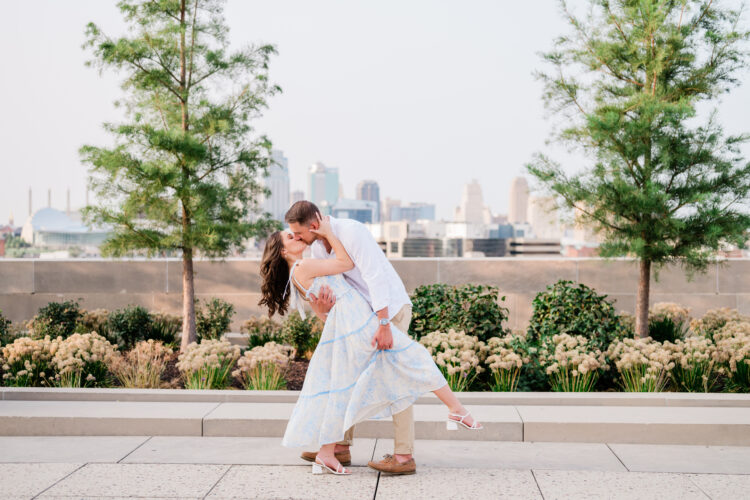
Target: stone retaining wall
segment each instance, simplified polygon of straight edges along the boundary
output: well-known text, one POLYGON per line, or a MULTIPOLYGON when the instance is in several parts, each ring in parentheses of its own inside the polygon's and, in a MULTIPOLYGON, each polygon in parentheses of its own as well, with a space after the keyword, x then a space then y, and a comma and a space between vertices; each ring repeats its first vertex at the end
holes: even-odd
MULTIPOLYGON (((181 261, 176 259, 164 260, 30 260, 0 259, 0 309, 12 322, 31 318, 39 308, 51 301, 75 299, 86 309, 104 308, 112 310, 131 304, 140 304, 150 309, 177 313, 181 311, 181 261)), ((419 285, 437 283, 482 283, 496 285, 506 297, 505 304, 510 310, 510 327, 521 328, 528 323, 535 294, 560 278, 582 282, 613 299, 618 310, 634 312, 638 272, 637 263, 631 260, 523 258, 453 259, 404 258, 391 260, 410 293, 419 285)), ((741 313, 750 314, 750 260, 737 259, 710 265, 706 274, 697 274, 691 281, 679 267, 669 267, 659 272, 659 281, 651 281, 651 302, 676 302, 691 307, 694 316, 716 307, 738 308, 741 313)), ((258 306, 260 284, 258 274, 259 260, 229 259, 225 261, 195 261, 195 287, 198 298, 219 297, 234 304, 238 311, 231 329, 236 332, 247 317, 264 313, 258 306)))

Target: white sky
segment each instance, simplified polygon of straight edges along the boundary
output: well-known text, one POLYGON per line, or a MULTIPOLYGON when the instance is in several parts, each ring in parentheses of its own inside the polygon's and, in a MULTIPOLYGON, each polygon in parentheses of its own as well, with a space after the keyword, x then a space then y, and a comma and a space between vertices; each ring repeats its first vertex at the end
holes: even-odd
MULTIPOLYGON (((258 42, 276 44, 280 54, 271 60, 271 79, 285 90, 273 100, 255 129, 267 134, 289 159, 292 189, 306 189, 306 168, 316 160, 338 168, 346 197, 354 197, 354 185, 368 177, 379 181, 382 197, 436 203, 438 218, 450 218, 460 201, 462 185, 476 177, 483 186, 485 201, 495 213, 507 213, 509 179, 521 173, 535 151, 544 150, 550 124, 542 105, 540 85, 531 72, 542 67, 538 52, 551 49, 553 38, 567 29, 553 0, 516 2, 490 0, 230 0, 225 10, 233 46, 258 42)), ((84 204, 86 172, 76 151, 84 143, 104 145, 110 141, 100 124, 119 118, 112 104, 121 94, 117 76, 84 67, 88 54, 81 49, 85 23, 95 21, 110 35, 122 34, 124 26, 114 0, 0 0, 0 46, 2 107, 0 113, 0 224, 4 224, 12 209, 18 226, 26 220, 28 188, 33 188, 34 210, 47 205, 47 188, 52 188, 52 206, 65 209, 65 189, 70 186, 73 209, 84 204)), ((750 102, 750 87, 742 84, 720 103, 720 118, 728 133, 750 131, 746 118, 750 102)), ((572 156, 562 156, 572 172, 580 162, 572 156)))

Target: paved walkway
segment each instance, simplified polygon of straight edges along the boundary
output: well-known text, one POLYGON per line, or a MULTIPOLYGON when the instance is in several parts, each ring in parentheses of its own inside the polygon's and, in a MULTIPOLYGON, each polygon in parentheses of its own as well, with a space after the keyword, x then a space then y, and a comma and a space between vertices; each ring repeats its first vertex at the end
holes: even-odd
POLYGON ((349 477, 313 476, 296 451, 280 447, 280 438, 129 436, 0 436, 0 498, 258 498, 395 499, 450 498, 483 499, 495 498, 564 499, 575 498, 734 499, 750 497, 750 447, 715 447, 680 445, 635 445, 615 444, 449 441, 417 441, 418 472, 415 476, 385 477, 365 466, 367 460, 391 451, 392 441, 381 439, 358 439, 353 450, 353 475, 349 477))

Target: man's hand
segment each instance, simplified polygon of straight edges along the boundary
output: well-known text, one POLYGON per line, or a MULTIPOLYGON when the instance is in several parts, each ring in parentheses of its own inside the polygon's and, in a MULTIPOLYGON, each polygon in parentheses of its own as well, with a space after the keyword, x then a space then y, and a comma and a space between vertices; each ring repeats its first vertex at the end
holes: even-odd
POLYGON ((384 326, 380 325, 377 331, 373 337, 371 344, 374 348, 376 345, 379 350, 392 348, 393 344, 393 339, 390 324, 384 326))
POLYGON ((335 303, 335 296, 329 286, 323 285, 320 289, 318 297, 314 294, 310 293, 310 304, 312 309, 321 320, 325 321, 325 317, 332 308, 335 303))

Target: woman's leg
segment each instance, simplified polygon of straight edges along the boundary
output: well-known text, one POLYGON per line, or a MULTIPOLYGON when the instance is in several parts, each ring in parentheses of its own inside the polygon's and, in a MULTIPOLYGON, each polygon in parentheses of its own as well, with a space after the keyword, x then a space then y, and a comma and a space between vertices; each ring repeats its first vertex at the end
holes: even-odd
MULTIPOLYGON (((460 402, 455 395, 448 384, 433 392, 448 408, 450 413, 458 415, 464 415, 468 413, 464 406, 460 402)), ((472 416, 468 416, 462 421, 471 427, 474 423, 474 420, 472 416)), ((460 418, 452 417, 448 417, 454 420, 460 420, 460 418)))

